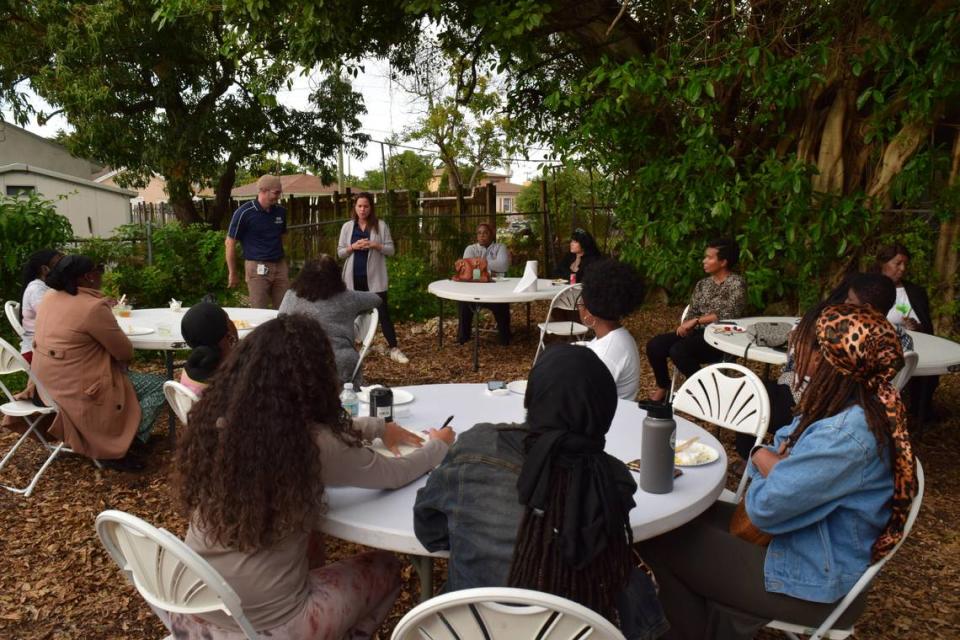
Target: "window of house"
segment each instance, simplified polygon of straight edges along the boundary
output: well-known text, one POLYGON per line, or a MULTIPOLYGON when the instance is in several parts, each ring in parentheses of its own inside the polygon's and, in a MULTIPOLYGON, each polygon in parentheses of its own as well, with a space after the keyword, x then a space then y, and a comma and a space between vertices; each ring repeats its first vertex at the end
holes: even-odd
POLYGON ((512 213, 512 198, 508 197, 504 197, 502 200, 502 213, 512 213))
POLYGON ((28 194, 32 193, 36 190, 34 186, 24 185, 7 185, 6 188, 6 196, 15 196, 28 194))

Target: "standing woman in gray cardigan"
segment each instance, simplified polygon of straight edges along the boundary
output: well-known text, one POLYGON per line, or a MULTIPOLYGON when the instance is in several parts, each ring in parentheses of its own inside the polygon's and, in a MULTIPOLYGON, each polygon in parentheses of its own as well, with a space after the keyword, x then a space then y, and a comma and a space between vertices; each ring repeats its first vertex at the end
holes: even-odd
POLYGON ((357 196, 352 219, 342 225, 338 245, 338 257, 346 260, 343 269, 343 279, 348 289, 356 291, 370 291, 376 293, 382 301, 379 314, 381 329, 390 349, 389 356, 395 361, 405 365, 410 359, 398 348, 396 334, 390 315, 387 297, 388 282, 385 257, 394 255, 395 248, 388 225, 375 216, 373 195, 364 191, 357 196))

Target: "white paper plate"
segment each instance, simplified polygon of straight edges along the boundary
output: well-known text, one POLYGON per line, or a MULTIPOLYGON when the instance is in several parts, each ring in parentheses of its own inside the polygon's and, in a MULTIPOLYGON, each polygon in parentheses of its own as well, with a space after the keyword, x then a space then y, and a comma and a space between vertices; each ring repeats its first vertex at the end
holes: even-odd
POLYGON ((260 323, 256 322, 246 320, 229 318, 233 322, 236 327, 237 322, 241 322, 245 326, 237 326, 237 331, 248 331, 256 328, 260 323))
MULTIPOLYGON (((414 399, 414 395, 406 390, 400 389, 391 389, 393 393, 393 404, 394 406, 406 404, 412 402, 414 399)), ((360 401, 369 405, 369 391, 374 388, 376 388, 381 385, 372 385, 374 386, 362 387, 357 394, 360 401)))
POLYGON ((521 395, 525 395, 527 384, 527 380, 515 380, 507 384, 507 389, 513 393, 521 395))
POLYGON ((713 332, 717 334, 727 334, 742 333, 746 332, 746 328, 736 325, 718 325, 713 328, 713 332))
POLYGON ((675 454, 675 459, 674 461, 677 466, 698 466, 712 463, 719 459, 719 452, 714 448, 699 442, 697 442, 680 452, 675 454))
POLYGON ((121 327, 126 336, 137 336, 150 334, 155 332, 153 328, 141 326, 133 326, 129 325, 121 324, 121 327))

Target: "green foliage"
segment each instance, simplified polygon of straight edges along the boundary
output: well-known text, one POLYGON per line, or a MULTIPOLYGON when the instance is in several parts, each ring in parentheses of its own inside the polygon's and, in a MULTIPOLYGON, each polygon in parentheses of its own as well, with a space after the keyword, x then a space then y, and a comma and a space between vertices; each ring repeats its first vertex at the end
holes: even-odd
MULTIPOLYGON (((428 158, 409 150, 405 150, 401 153, 392 155, 387 159, 387 188, 397 190, 425 191, 432 176, 433 168, 428 158)), ((364 176, 357 184, 364 189, 375 190, 383 190, 384 186, 383 173, 382 169, 374 169, 366 172, 364 176)))
POLYGON ((64 245, 73 237, 73 230, 69 220, 57 212, 54 203, 34 193, 12 197, 0 195, 0 293, 2 301, 11 300, 20 301, 22 286, 21 276, 23 267, 30 255, 41 249, 50 248, 63 250, 64 245))
POLYGON ((441 277, 431 271, 427 262, 414 255, 397 255, 387 260, 389 287, 389 299, 392 315, 395 319, 420 321, 437 315, 439 311, 438 301, 436 297, 426 291, 429 283, 441 277))
POLYGON ((108 270, 104 277, 104 291, 115 297, 124 294, 137 307, 152 307, 165 306, 172 297, 187 305, 196 303, 206 294, 213 294, 222 306, 237 306, 240 295, 239 291, 227 289, 227 273, 224 254, 223 233, 209 229, 203 225, 182 225, 176 222, 152 229, 153 262, 149 265, 144 228, 133 225, 122 227, 115 238, 87 242, 83 248, 85 254, 108 265, 108 270))

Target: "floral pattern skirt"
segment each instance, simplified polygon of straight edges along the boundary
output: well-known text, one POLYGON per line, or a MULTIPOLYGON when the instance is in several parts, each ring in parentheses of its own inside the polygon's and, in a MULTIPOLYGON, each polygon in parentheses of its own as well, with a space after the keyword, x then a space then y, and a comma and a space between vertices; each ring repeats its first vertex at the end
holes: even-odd
MULTIPOLYGON (((258 630, 260 637, 275 640, 328 640, 372 638, 389 613, 400 591, 400 563, 393 554, 383 551, 373 551, 364 553, 312 570, 309 575, 308 594, 305 606, 289 621, 267 630, 258 630)), ((245 637, 242 631, 226 629, 205 621, 196 616, 173 613, 161 616, 176 640, 241 640, 245 637)))

